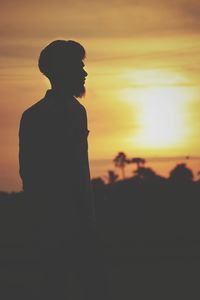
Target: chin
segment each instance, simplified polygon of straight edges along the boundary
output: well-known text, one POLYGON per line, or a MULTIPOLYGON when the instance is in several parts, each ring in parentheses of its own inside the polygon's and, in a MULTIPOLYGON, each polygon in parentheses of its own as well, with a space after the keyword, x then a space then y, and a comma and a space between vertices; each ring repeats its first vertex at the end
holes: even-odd
POLYGON ((78 87, 78 85, 74 90, 74 96, 79 98, 83 98, 84 97, 86 93, 86 89, 84 85, 82 85, 78 87))

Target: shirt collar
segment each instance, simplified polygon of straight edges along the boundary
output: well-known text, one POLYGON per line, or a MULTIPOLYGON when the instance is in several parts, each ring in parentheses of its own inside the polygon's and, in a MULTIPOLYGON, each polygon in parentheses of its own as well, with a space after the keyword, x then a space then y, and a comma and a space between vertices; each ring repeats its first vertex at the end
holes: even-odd
POLYGON ((45 97, 46 99, 46 97, 51 98, 55 98, 55 100, 59 102, 60 101, 58 100, 63 101, 67 102, 76 100, 76 98, 71 95, 68 95, 64 92, 56 90, 50 89, 48 90, 47 91, 45 97))
POLYGON ((45 95, 45 99, 48 106, 51 111, 58 112, 65 111, 68 107, 68 109, 77 101, 78 101, 75 97, 66 95, 66 94, 50 89, 49 91, 48 89, 45 95))

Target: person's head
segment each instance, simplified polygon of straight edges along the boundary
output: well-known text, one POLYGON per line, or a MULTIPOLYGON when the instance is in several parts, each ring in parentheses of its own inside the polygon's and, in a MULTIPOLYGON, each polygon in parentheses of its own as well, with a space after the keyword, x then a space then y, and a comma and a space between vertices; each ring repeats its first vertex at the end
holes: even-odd
POLYGON ((86 55, 85 50, 82 45, 74 41, 70 40, 67 41, 63 40, 55 40, 44 48, 40 53, 38 65, 40 70, 50 81, 53 88, 62 88, 68 93, 74 96, 80 97, 85 94, 85 89, 84 84, 87 73, 84 69, 84 65, 83 61, 86 55))

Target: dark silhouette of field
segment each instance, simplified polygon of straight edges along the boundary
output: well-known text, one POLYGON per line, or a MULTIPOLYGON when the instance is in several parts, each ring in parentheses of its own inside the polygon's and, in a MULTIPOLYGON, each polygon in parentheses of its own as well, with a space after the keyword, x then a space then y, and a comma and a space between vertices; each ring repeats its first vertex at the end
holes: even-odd
MULTIPOLYGON (((198 299, 200 295, 199 290, 200 244, 200 220, 199 216, 200 206, 200 181, 193 181, 189 173, 184 171, 188 175, 180 176, 180 164, 173 171, 168 180, 141 168, 140 171, 132 178, 117 181, 111 184, 105 184, 100 177, 92 180, 94 190, 98 232, 101 239, 101 245, 107 269, 107 274, 113 299, 145 299, 149 298, 160 299, 198 299)), ((26 200, 23 193, 0 193, 0 217, 1 245, 0 252, 1 268, 0 272, 2 293, 7 292, 3 299, 13 299, 13 295, 25 299, 32 290, 33 299, 37 299, 39 279, 38 257, 39 253, 38 249, 29 247, 31 238, 31 222, 26 210, 26 200)), ((77 287, 71 287, 75 291, 77 287)))

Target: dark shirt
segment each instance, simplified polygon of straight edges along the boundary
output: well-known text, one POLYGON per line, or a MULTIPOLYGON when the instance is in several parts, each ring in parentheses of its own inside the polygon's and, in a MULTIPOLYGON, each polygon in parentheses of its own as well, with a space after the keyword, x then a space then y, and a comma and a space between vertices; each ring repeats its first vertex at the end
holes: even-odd
POLYGON ((45 208, 53 212, 57 211, 58 218, 69 219, 74 213, 81 222, 86 223, 94 221, 94 208, 91 188, 88 158, 88 147, 87 138, 88 134, 86 109, 79 102, 76 98, 72 97, 65 99, 64 95, 59 95, 50 89, 46 94, 44 98, 29 108, 23 113, 20 124, 19 137, 19 152, 20 174, 23 184, 23 188, 26 194, 34 201, 35 208, 44 212, 45 208))

